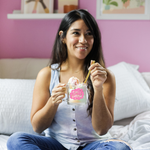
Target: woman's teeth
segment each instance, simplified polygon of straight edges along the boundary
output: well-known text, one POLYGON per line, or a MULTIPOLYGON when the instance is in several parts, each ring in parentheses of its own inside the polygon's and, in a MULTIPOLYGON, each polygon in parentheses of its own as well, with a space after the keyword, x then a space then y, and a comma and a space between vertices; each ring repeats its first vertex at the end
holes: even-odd
POLYGON ((78 47, 78 49, 87 50, 87 48, 85 47, 78 47))

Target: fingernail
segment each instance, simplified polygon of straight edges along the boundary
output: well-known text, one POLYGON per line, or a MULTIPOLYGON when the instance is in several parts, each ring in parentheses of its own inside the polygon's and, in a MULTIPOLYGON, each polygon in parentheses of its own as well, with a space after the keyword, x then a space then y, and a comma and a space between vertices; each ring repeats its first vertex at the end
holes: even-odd
POLYGON ((91 60, 91 65, 95 63, 95 60, 91 60))

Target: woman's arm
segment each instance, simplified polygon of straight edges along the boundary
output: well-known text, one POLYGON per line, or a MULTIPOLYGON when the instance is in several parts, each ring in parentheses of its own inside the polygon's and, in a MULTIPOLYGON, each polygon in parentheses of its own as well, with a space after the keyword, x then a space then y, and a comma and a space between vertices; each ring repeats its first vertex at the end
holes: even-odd
POLYGON ((96 63, 90 67, 91 71, 91 79, 93 84, 94 92, 93 104, 92 113, 92 124, 94 129, 99 135, 103 135, 107 133, 107 132, 113 124, 114 116, 114 106, 115 100, 116 86, 115 77, 112 72, 107 69, 103 68, 100 64, 96 63))
POLYGON ((51 125, 59 104, 61 103, 64 96, 65 96, 64 87, 63 83, 58 85, 53 89, 51 97, 50 94, 49 90, 51 75, 51 69, 48 67, 43 68, 38 74, 34 88, 33 97, 32 107, 31 112, 31 122, 34 131, 40 133, 51 125))

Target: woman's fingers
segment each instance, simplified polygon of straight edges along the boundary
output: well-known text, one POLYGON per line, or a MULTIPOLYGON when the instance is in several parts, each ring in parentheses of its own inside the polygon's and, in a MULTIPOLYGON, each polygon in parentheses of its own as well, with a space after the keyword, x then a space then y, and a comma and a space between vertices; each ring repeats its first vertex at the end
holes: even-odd
POLYGON ((54 88, 52 92, 53 93, 65 92, 66 91, 66 87, 57 87, 59 88, 54 88))
POLYGON ((58 97, 63 98, 65 97, 65 93, 64 92, 60 92, 58 93, 53 93, 51 96, 53 99, 60 98, 58 97))
POLYGON ((102 76, 107 77, 107 72, 106 71, 98 70, 94 70, 91 72, 91 76, 94 78, 96 76, 102 76))
POLYGON ((102 75, 107 76, 107 72, 105 68, 103 68, 100 64, 96 63, 94 64, 89 68, 91 71, 91 76, 93 77, 97 75, 99 75, 104 76, 102 75))
POLYGON ((89 68, 91 71, 91 79, 93 83, 94 86, 99 87, 106 81, 107 77, 107 70, 98 63, 96 63, 92 64, 89 68))
POLYGON ((94 68, 99 67, 102 69, 104 68, 98 63, 93 63, 95 64, 91 64, 91 67, 90 65, 89 70, 93 70, 94 68))
POLYGON ((58 104, 62 102, 62 100, 64 97, 64 95, 60 95, 56 97, 53 97, 52 100, 53 102, 58 104))
POLYGON ((65 84, 58 84, 53 90, 51 96, 52 102, 58 104, 62 102, 62 100, 65 96, 66 87, 65 84))
POLYGON ((58 104, 62 102, 62 100, 65 96, 65 94, 59 94, 61 95, 57 94, 55 96, 55 94, 51 96, 52 102, 58 104))

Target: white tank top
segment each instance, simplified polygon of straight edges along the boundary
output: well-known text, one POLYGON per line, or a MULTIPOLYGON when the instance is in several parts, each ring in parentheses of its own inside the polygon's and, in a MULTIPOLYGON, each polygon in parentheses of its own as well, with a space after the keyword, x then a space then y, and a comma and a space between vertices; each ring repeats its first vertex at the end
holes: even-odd
MULTIPOLYGON (((87 110, 88 104, 76 105, 68 105, 66 101, 63 101, 59 106, 56 113, 51 125, 48 129, 45 130, 45 136, 49 136, 55 139, 60 142, 63 146, 70 150, 76 150, 79 146, 83 146, 94 141, 98 140, 102 140, 112 138, 110 134, 108 133, 102 136, 99 136, 92 127, 91 116, 88 116, 87 110)), ((56 70, 51 69, 51 75, 50 90, 50 94, 52 93, 52 89, 58 84, 59 84, 59 73, 60 69, 56 70)), ((54 69, 58 67, 58 64, 54 64, 50 67, 53 68, 55 68, 54 69)), ((66 94, 66 96, 65 99, 67 96, 66 94)))

